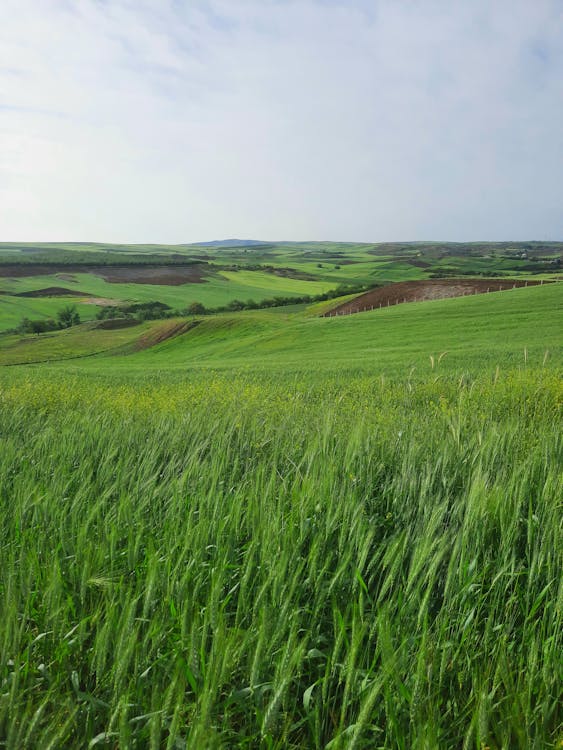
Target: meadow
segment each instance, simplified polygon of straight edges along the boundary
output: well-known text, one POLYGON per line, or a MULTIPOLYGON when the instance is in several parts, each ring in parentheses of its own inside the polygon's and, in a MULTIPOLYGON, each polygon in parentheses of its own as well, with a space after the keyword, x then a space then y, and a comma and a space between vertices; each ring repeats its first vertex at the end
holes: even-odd
POLYGON ((103 330, 90 323, 48 334, 0 336, 0 748, 89 748, 190 748, 497 750, 558 748, 563 740, 561 652, 563 645, 562 401, 560 327, 560 283, 468 297, 407 304, 339 318, 318 318, 332 303, 142 323, 129 329, 103 330))
POLYGON ((424 748, 553 748, 560 738, 561 570, 561 433, 557 423, 561 382, 549 368, 484 374, 470 383, 447 379, 417 383, 389 382, 372 376, 279 377, 205 374, 170 383, 34 372, 18 378, 10 367, 0 396, 0 458, 2 622, 0 630, 0 736, 7 748, 111 747, 424 748))

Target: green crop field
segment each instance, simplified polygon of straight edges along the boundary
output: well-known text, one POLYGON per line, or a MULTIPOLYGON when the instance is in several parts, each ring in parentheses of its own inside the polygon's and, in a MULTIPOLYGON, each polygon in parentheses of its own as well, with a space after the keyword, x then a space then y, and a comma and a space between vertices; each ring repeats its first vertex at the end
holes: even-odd
POLYGON ((375 286, 392 282, 433 278, 493 276, 552 280, 561 276, 562 243, 389 243, 380 245, 337 243, 268 243, 236 247, 185 245, 170 246, 134 245, 0 243, 0 332, 16 328, 23 317, 50 319, 69 301, 63 297, 18 297, 51 288, 65 289, 73 294, 82 320, 92 320, 101 305, 123 305, 158 301, 178 312, 197 302, 208 308, 223 307, 236 300, 257 303, 277 297, 292 298, 313 297, 347 285, 375 286), (151 268, 165 270, 168 278, 164 284, 160 277, 147 283, 139 274, 151 268), (184 277, 173 280, 175 272, 185 275, 186 264, 196 272, 197 283, 184 277), (112 279, 111 270, 117 267, 120 273, 112 279), (94 304, 86 304, 89 294, 94 304))
MULTIPOLYGON (((99 308, 70 298, 17 297, 17 293, 62 286, 120 302, 161 301, 177 312, 194 300, 216 307, 232 300, 315 295, 351 281, 364 284, 427 278, 449 264, 476 274, 556 279, 556 249, 532 244, 444 248, 438 244, 392 246, 292 243, 231 248, 54 246, 23 253, 26 264, 41 255, 59 258, 49 275, 0 277, 0 533, 0 748, 84 748, 194 748, 496 750, 559 748, 563 739, 561 652, 563 648, 563 486, 561 305, 563 285, 556 283, 465 297, 408 303, 342 317, 319 317, 342 299, 282 306, 126 322, 93 320, 99 308), (144 255, 208 257, 207 281, 176 286, 107 282, 79 260, 128 254, 142 268, 144 255), (68 303, 76 303, 83 322, 67 329, 29 335, 14 330, 22 317, 52 317, 68 303), (284 277, 257 265, 293 271, 284 277)), ((0 266, 21 255, 21 246, 0 247, 0 266)))

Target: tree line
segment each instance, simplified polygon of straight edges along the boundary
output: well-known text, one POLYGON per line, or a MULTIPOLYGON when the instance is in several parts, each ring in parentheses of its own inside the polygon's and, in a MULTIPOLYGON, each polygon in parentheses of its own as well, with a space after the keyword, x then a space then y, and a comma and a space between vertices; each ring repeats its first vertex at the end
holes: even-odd
POLYGON ((156 301, 124 306, 109 306, 101 308, 96 315, 97 319, 132 318, 141 321, 198 315, 207 315, 219 313, 272 308, 300 304, 311 304, 317 302, 324 301, 350 294, 365 292, 374 287, 365 285, 341 285, 327 292, 315 295, 287 296, 277 296, 259 301, 235 299, 224 305, 212 307, 207 307, 199 301, 193 301, 185 309, 174 309, 164 303, 156 301))

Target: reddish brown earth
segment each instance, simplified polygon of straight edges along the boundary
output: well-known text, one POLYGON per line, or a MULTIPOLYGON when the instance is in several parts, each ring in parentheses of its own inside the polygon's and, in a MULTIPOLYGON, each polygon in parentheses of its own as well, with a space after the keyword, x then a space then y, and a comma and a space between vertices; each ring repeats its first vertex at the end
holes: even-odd
POLYGON ((0 265, 0 277, 7 278, 13 278, 57 274, 90 273, 101 277, 109 283, 129 283, 171 285, 180 285, 190 283, 202 283, 206 281, 204 274, 209 272, 204 264, 182 265, 133 265, 129 266, 89 265, 47 265, 31 264, 8 264, 0 265))
POLYGON ((323 317, 360 312, 408 302, 433 300, 499 291, 515 288, 538 285, 541 281, 530 281, 499 279, 432 279, 427 280, 400 282, 387 285, 365 293, 324 313, 323 317))

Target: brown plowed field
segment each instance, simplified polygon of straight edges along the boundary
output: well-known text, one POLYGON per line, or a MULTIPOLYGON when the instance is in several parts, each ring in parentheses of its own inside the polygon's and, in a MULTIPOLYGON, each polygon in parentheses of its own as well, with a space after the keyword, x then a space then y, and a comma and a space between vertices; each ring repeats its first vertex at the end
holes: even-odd
POLYGON ((59 287, 48 287, 46 288, 19 293, 13 296, 22 297, 36 298, 47 297, 65 297, 69 296, 88 297, 93 296, 85 292, 59 287))
POLYGON ((89 273, 101 277, 109 283, 128 283, 170 285, 180 285, 190 283, 202 283, 206 281, 204 274, 209 272, 204 264, 182 265, 136 265, 122 266, 100 265, 61 265, 25 264, 6 264, 0 265, 0 277, 7 278, 13 278, 57 274, 63 274, 89 273))
POLYGON ((203 276, 204 268, 199 265, 156 266, 152 267, 142 266, 126 266, 122 267, 102 266, 89 272, 102 277, 106 281, 112 283, 130 283, 180 286, 189 283, 203 283, 207 280, 203 276))
POLYGON ((360 312, 408 302, 433 300, 499 291, 527 286, 539 285, 541 281, 530 281, 499 279, 431 279, 427 280, 400 282, 391 284, 370 291, 324 313, 323 317, 360 312))

